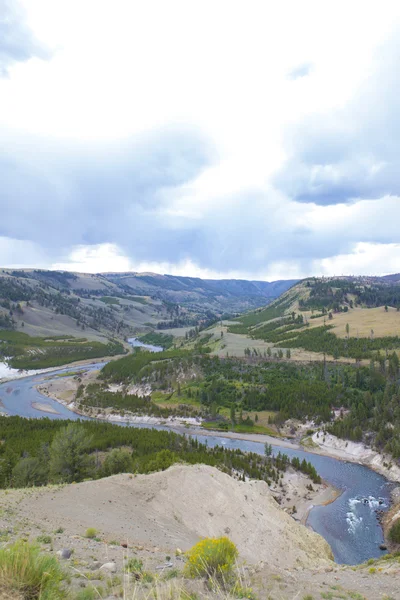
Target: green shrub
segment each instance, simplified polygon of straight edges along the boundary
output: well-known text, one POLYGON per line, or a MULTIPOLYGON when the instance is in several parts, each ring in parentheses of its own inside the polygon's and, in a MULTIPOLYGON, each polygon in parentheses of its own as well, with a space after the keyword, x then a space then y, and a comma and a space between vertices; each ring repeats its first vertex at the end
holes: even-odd
POLYGON ((225 536, 220 538, 206 538, 196 544, 192 549, 187 552, 187 557, 186 572, 190 577, 203 576, 208 578, 212 578, 216 577, 220 579, 230 575, 238 553, 236 546, 225 536))
POLYGON ((389 539, 393 542, 399 544, 400 544, 400 519, 398 519, 391 528, 389 532, 389 539))
POLYGON ((143 583, 152 583, 154 580, 154 575, 151 573, 147 571, 143 571, 141 580, 142 578, 143 583))
POLYGON ((169 569, 165 571, 163 578, 166 580, 174 579, 180 575, 180 573, 178 569, 169 569))
POLYGON ((236 598, 240 599, 253 600, 257 600, 257 599, 252 589, 238 581, 234 585, 231 590, 231 595, 232 595, 236 598))
POLYGON ((37 537, 37 542, 45 544, 51 544, 52 540, 51 536, 47 535, 41 535, 37 537))
POLYGON ((86 531, 85 536, 86 538, 93 539, 97 536, 97 530, 94 528, 88 528, 86 531))
POLYGON ((41 554, 39 548, 28 543, 19 541, 8 547, 0 549, 0 589, 7 598, 7 594, 18 593, 24 598, 31 600, 54 600, 64 598, 65 594, 61 587, 63 572, 56 558, 45 554, 41 554))
POLYGON ((138 573, 136 574, 142 573, 143 567, 143 562, 140 560, 136 558, 130 558, 127 562, 125 566, 125 571, 132 573, 138 573))

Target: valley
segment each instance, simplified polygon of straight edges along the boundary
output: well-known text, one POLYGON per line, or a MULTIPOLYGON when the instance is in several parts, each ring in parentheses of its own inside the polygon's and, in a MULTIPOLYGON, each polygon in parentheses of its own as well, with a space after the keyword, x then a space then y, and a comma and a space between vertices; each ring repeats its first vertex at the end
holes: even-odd
MULTIPOLYGON (((264 305, 242 313, 244 290, 234 299, 231 285, 222 284, 236 310, 226 315, 206 284, 202 289, 202 299, 180 288, 181 303, 171 304, 172 293, 163 277, 157 293, 147 274, 128 291, 129 276, 87 276, 84 288, 76 288, 78 276, 40 274, 17 276, 3 274, 3 320, 12 319, 0 332, 1 352, 10 369, 0 387, 1 412, 0 475, 3 487, 49 490, 65 477, 55 478, 47 454, 65 425, 88 428, 86 436, 91 445, 82 450, 87 470, 74 477, 74 481, 85 479, 101 482, 119 473, 141 473, 166 472, 169 481, 176 464, 205 464, 218 469, 247 485, 252 481, 264 481, 282 513, 322 535, 330 543, 336 562, 354 565, 368 560, 380 562, 385 554, 381 546, 396 552, 397 546, 392 535, 396 525, 396 495, 388 481, 399 482, 400 430, 398 403, 400 313, 398 309, 398 282, 351 278, 288 282, 284 294, 264 305), (385 542, 376 511, 387 511, 391 505, 394 516, 386 528, 385 542), (67 319, 75 319, 79 334, 74 335, 67 319), (29 369, 45 370, 31 376, 29 369), (26 417, 37 418, 37 428, 26 417)), ((136 538, 136 547, 163 546, 160 540, 129 533, 136 538)), ((75 543, 82 563, 88 562, 87 542, 75 543)), ((161 551, 174 553, 173 544, 187 547, 198 538, 190 536, 185 544, 180 539, 161 551)), ((104 519, 102 537, 117 536, 117 530, 104 519)), ((301 569, 318 568, 314 558, 301 563, 301 569)), ((203 535, 217 535, 209 525, 202 519, 203 535)), ((395 574, 397 560, 388 553, 387 564, 395 574)), ((346 571, 335 569, 341 588, 346 579, 346 571)), ((249 548, 234 534, 244 558, 249 548)), ((34 526, 50 534, 43 521, 34 526)), ((58 541, 66 545, 72 531, 58 541)), ((149 555, 140 549, 140 561, 149 555)), ((73 530, 85 527, 74 521, 73 530)), ((33 528, 27 537, 34 542, 33 528)))

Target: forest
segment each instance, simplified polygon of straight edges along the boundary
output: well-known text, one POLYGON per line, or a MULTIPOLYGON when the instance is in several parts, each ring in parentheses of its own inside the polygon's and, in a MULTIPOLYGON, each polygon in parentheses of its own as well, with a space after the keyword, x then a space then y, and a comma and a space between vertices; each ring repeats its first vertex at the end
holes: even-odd
MULTIPOLYGON (((341 407, 352 411, 361 403, 366 392, 373 396, 384 393, 388 381, 395 381, 399 374, 398 354, 382 355, 378 353, 369 366, 329 363, 325 361, 307 364, 302 364, 289 361, 273 361, 259 357, 245 360, 238 358, 224 358, 180 350, 174 350, 155 354, 141 351, 109 363, 101 370, 102 381, 128 384, 130 382, 150 383, 153 391, 153 399, 149 409, 163 397, 168 398, 168 406, 175 405, 180 410, 186 405, 195 407, 201 415, 210 417, 218 422, 219 426, 242 423, 254 427, 257 411, 274 411, 270 422, 279 425, 289 418, 312 419, 317 424, 331 421, 333 407, 341 407), (243 413, 248 413, 244 421, 243 413)), ((100 406, 109 405, 135 411, 135 400, 130 401, 129 396, 110 397, 100 385, 92 400, 90 389, 86 392, 87 402, 100 406)))
POLYGON ((275 338, 277 347, 292 348, 300 347, 306 350, 316 352, 329 354, 336 359, 343 358, 352 358, 358 360, 369 358, 376 358, 379 351, 390 351, 400 347, 400 338, 396 336, 362 338, 348 337, 341 339, 329 331, 334 327, 330 325, 325 325, 320 327, 308 328, 297 333, 284 333, 280 336, 275 338))
POLYGON ((310 280, 305 284, 310 290, 310 294, 308 299, 299 299, 299 305, 300 309, 309 310, 324 310, 340 311, 346 306, 352 308, 357 306, 372 307, 376 307, 388 305, 393 307, 400 308, 400 286, 397 284, 386 284, 379 282, 369 281, 368 283, 361 280, 352 280, 348 279, 331 279, 327 280, 321 279, 310 280))
POLYGON ((177 462, 192 464, 200 463, 217 467, 231 475, 235 474, 243 479, 247 477, 265 480, 269 485, 273 480, 278 484, 281 474, 290 466, 307 474, 316 483, 320 483, 320 478, 312 465, 305 461, 291 460, 280 452, 275 458, 268 447, 264 455, 253 453, 245 453, 240 450, 229 450, 219 446, 211 448, 192 438, 166 431, 132 428, 92 421, 79 422, 44 419, 31 420, 18 417, 0 417, 0 428, 2 440, 0 447, 0 487, 22 487, 52 483, 69 483, 116 474, 121 472, 146 473, 165 469, 177 462))

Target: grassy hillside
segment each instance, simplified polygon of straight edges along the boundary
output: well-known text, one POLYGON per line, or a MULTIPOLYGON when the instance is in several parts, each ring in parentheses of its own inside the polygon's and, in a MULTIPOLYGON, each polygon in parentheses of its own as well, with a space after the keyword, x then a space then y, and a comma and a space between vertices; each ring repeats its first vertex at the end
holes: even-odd
POLYGON ((102 341, 106 338, 115 337, 119 339, 166 329, 174 331, 165 333, 177 337, 184 336, 186 327, 204 327, 214 322, 229 312, 234 313, 264 304, 289 286, 292 282, 255 282, 230 280, 216 281, 162 275, 129 273, 117 274, 87 274, 42 270, 38 269, 20 270, 1 269, 0 274, 0 329, 15 329, 35 337, 48 336, 78 336, 83 334, 88 340, 102 341))
POLYGON ((125 351, 123 345, 115 340, 111 340, 106 343, 95 341, 89 341, 85 338, 77 338, 66 336, 55 336, 47 338, 33 337, 21 332, 2 330, 0 334, 0 356, 8 357, 10 366, 19 369, 40 369, 54 367, 77 361, 121 354, 125 351))
MULTIPOLYGON (((252 347, 252 340, 261 340, 274 349, 293 349, 300 360, 303 352, 314 353, 313 358, 318 359, 324 354, 336 359, 341 358, 366 359, 375 358, 378 352, 387 352, 400 350, 400 283, 396 276, 389 278, 311 278, 298 283, 269 305, 241 316, 228 326, 228 335, 240 336, 243 347, 244 339, 248 339, 248 346, 252 347)), ((228 352, 236 345, 232 342, 226 346, 228 352)))
POLYGON ((103 276, 109 281, 130 290, 130 293, 147 294, 161 299, 168 302, 178 303, 199 310, 209 309, 220 314, 241 312, 262 305, 278 296, 294 284, 297 280, 277 281, 273 282, 238 280, 210 280, 188 277, 183 277, 150 273, 108 273, 103 276))

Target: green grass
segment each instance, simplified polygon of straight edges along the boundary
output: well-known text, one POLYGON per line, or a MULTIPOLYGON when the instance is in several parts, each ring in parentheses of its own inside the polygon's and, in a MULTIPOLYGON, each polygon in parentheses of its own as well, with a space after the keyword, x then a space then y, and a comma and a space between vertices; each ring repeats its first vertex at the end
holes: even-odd
POLYGON ((81 375, 83 374, 79 371, 68 371, 68 372, 56 374, 55 377, 59 378, 68 377, 72 377, 77 375, 81 375))
POLYGON ((99 300, 108 305, 119 305, 120 303, 119 299, 114 297, 106 296, 104 296, 100 298, 101 299, 99 300))
POLYGON ((13 594, 19 594, 24 598, 31 600, 59 600, 66 597, 61 585, 64 575, 59 563, 55 557, 40 553, 40 549, 25 542, 17 542, 10 546, 0 549, 0 593, 3 592, 5 598, 13 594))
POLYGON ((183 389, 180 396, 178 396, 177 390, 172 393, 166 393, 159 391, 154 391, 151 396, 152 402, 156 404, 161 407, 176 407, 182 404, 190 406, 194 406, 200 410, 201 406, 200 402, 193 397, 189 398, 183 389))
POLYGON ((38 369, 61 366, 68 363, 86 359, 99 358, 123 353, 124 349, 121 343, 111 339, 107 344, 96 341, 89 341, 84 338, 73 339, 69 336, 43 337, 32 337, 25 333, 14 331, 0 331, 0 340, 4 342, 1 346, 3 356, 11 356, 9 363, 11 367, 19 369, 38 369))
POLYGON ((202 423, 202 428, 209 430, 226 431, 230 431, 238 433, 244 433, 261 434, 279 437, 276 431, 270 428, 260 425, 254 425, 254 426, 243 424, 235 424, 233 427, 230 423, 218 421, 209 421, 211 422, 202 423))
POLYGON ((52 543, 52 539, 51 536, 47 535, 41 535, 37 537, 37 542, 39 543, 46 544, 50 544, 52 543))
POLYGON ((129 299, 137 303, 139 303, 143 305, 147 305, 148 304, 148 300, 147 302, 146 298, 138 296, 130 296, 129 299))
POLYGON ((231 332, 235 333, 244 333, 243 327, 246 328, 257 325, 263 322, 283 316, 288 308, 292 305, 295 300, 296 296, 292 296, 285 298, 280 298, 264 308, 256 310, 252 312, 237 318, 243 328, 231 332))
POLYGON ((312 328, 306 328, 300 331, 295 331, 284 334, 277 341, 276 346, 286 348, 302 348, 308 351, 324 353, 324 352, 337 358, 342 357, 360 359, 373 357, 375 353, 381 350, 392 350, 400 347, 400 336, 383 337, 371 339, 369 338, 359 338, 351 337, 347 339, 337 337, 332 331, 333 325, 328 325, 312 328))

